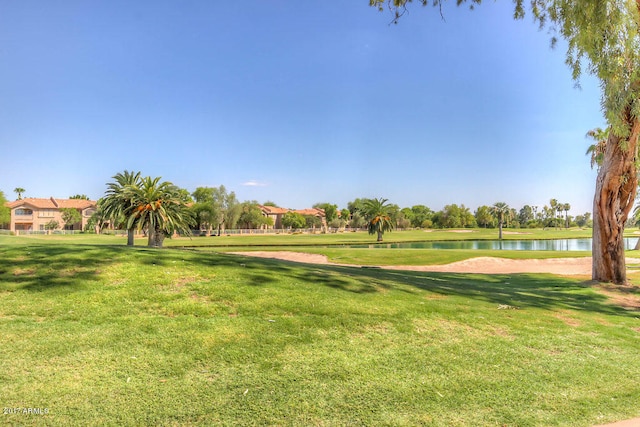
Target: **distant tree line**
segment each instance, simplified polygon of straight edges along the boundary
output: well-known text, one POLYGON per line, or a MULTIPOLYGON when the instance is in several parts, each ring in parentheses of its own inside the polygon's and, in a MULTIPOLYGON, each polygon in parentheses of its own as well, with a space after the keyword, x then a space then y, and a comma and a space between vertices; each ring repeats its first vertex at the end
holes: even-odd
MULTIPOLYGON (((189 235, 193 229, 207 234, 220 235, 227 229, 243 228, 254 229, 274 226, 273 219, 264 214, 258 201, 239 201, 235 193, 226 189, 224 185, 217 187, 199 187, 190 192, 160 178, 142 177, 140 173, 125 171, 115 175, 112 182, 108 183, 104 197, 99 199, 97 212, 90 219, 87 230, 102 229, 106 227, 127 230, 129 238, 128 243, 133 245, 133 236, 136 230, 141 231, 148 235, 150 246, 161 246, 163 239, 177 232, 189 235)), ((328 202, 315 203, 313 207, 324 211, 327 226, 332 229, 367 229, 381 239, 384 232, 394 229, 471 228, 518 228, 552 228, 591 227, 593 223, 590 212, 575 216, 570 215, 571 205, 552 198, 545 206, 526 205, 518 210, 502 202, 480 206, 474 211, 464 205, 450 204, 437 212, 422 204, 403 208, 384 199, 356 198, 341 209, 335 204, 328 202)), ((320 217, 287 211, 282 218, 282 227, 286 229, 321 228, 323 224, 320 217)), ((0 224, 8 224, 9 212, 4 194, 0 191, 0 224)), ((62 216, 66 224, 77 220, 77 212, 70 210, 62 216)), ((640 212, 638 208, 630 224, 637 225, 640 212)), ((274 201, 265 201, 262 206, 278 206, 274 201)), ((88 199, 87 195, 81 194, 71 198, 88 199)), ((19 197, 24 192, 24 188, 17 188, 19 197)))

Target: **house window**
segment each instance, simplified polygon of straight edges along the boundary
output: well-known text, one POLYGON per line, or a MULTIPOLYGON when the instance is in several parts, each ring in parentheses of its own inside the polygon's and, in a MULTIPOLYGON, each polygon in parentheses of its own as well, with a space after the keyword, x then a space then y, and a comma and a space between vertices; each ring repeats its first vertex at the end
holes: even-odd
POLYGON ((32 215, 33 211, 31 209, 27 209, 21 208, 15 210, 15 215, 19 215, 26 216, 32 215))
POLYGON ((44 210, 40 210, 38 216, 41 217, 50 218, 54 217, 55 211, 54 209, 42 209, 44 210))

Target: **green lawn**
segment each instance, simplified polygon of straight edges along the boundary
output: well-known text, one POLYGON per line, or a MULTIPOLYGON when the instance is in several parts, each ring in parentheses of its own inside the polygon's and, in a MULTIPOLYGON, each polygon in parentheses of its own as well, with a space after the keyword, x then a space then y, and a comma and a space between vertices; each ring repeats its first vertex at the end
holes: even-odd
POLYGON ((278 425, 586 426, 637 416, 640 393, 640 312, 632 307, 640 296, 637 286, 615 291, 574 279, 543 275, 473 275, 407 272, 353 267, 313 266, 263 259, 244 258, 209 250, 126 248, 123 238, 64 236, 55 239, 0 236, 0 315, 5 345, 0 347, 0 394, 5 408, 47 408, 47 415, 4 414, 6 425, 278 425))

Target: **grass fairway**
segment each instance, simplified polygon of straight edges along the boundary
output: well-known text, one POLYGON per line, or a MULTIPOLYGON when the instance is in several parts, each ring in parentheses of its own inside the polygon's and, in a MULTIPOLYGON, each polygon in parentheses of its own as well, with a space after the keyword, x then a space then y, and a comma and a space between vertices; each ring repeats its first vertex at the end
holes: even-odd
POLYGON ((217 252, 83 244, 78 241, 14 240, 7 244, 0 245, 0 320, 4 336, 0 359, 0 392, 4 408, 46 408, 47 414, 4 414, 3 422, 12 425, 300 425, 583 426, 638 416, 640 396, 640 313, 618 305, 618 301, 638 297, 637 287, 605 295, 599 288, 576 280, 545 275, 467 275, 297 264, 265 259, 250 259, 217 252))

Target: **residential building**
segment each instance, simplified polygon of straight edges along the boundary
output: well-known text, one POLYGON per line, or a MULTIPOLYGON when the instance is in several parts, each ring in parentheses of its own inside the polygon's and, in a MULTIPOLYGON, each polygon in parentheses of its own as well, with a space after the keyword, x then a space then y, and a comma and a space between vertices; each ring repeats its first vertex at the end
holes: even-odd
POLYGON ((264 216, 269 217, 273 219, 273 226, 267 228, 280 229, 284 228, 282 224, 282 219, 284 214, 290 212, 298 213, 302 215, 308 215, 315 216, 320 218, 322 222, 322 226, 326 227, 325 211, 321 209, 313 208, 298 210, 269 206, 259 206, 262 211, 264 216))
POLYGON ((75 230, 84 230, 89 218, 95 213, 97 205, 95 201, 79 199, 56 199, 51 197, 47 199, 43 198, 26 198, 7 203, 7 205, 11 210, 10 230, 17 233, 24 232, 43 231, 47 230, 49 224, 53 221, 58 223, 58 229, 75 230), (65 224, 62 218, 63 208, 76 209, 80 214, 81 220, 74 224, 65 224))

